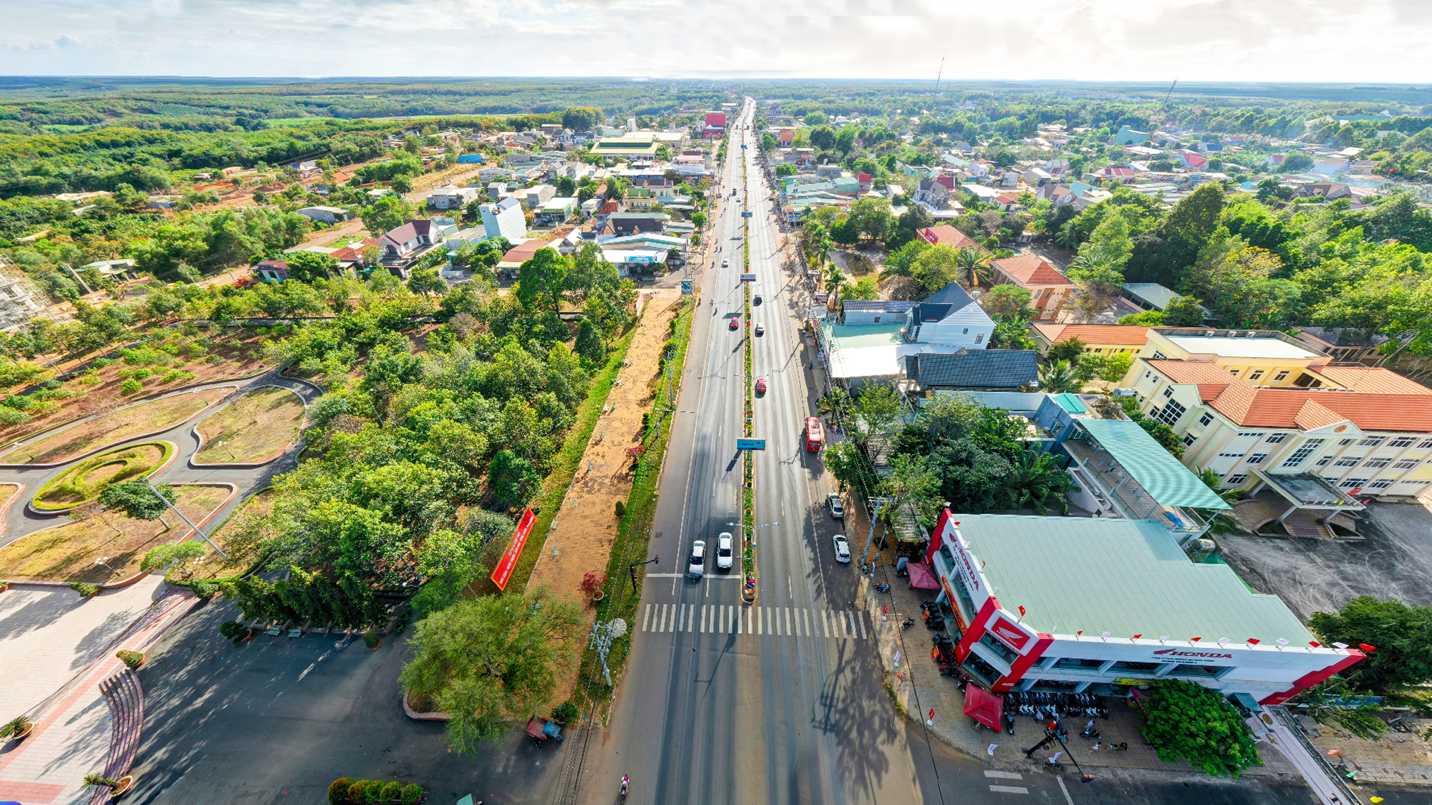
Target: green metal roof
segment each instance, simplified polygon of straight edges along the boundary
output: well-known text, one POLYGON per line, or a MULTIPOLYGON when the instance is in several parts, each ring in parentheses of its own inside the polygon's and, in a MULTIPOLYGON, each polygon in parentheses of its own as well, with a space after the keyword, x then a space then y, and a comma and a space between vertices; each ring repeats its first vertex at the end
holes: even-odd
POLYGON ((1123 420, 1081 419, 1077 421, 1149 494, 1158 505, 1220 510, 1232 508, 1136 423, 1123 420))
POLYGON ((1216 647, 1221 636, 1239 644, 1251 637, 1271 646, 1280 636, 1301 647, 1314 637, 1278 597, 1251 592, 1227 564, 1194 564, 1178 546, 1175 538, 1157 522, 1086 518, 1001 515, 954 515, 961 533, 991 583, 1002 606, 1011 611, 1026 607, 1025 624, 1041 632, 1071 635, 1083 630, 1083 640, 1099 640, 1102 630, 1125 639, 1141 633, 1145 641, 1165 635, 1182 642, 1197 636, 1205 646, 1216 647))
POLYGON ((1061 393, 1054 396, 1055 402, 1059 405, 1066 411, 1072 414, 1085 414, 1088 410, 1076 394, 1070 393, 1061 393))

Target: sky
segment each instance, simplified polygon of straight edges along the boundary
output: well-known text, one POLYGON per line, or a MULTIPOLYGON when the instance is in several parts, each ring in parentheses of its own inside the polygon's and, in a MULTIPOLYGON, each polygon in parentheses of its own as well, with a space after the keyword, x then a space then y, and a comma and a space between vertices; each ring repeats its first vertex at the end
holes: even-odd
POLYGON ((395 76, 557 76, 933 78, 942 70, 947 79, 1190 81, 1432 82, 1432 0, 818 0, 290 0, 0 0, 0 75, 155 75, 273 77, 395 76))

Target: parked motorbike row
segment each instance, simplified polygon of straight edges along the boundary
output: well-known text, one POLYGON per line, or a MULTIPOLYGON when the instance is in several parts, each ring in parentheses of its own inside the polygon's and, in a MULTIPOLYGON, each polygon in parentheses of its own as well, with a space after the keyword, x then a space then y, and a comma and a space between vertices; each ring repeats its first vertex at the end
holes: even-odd
POLYGON ((1046 721, 1055 716, 1077 716, 1108 719, 1109 712, 1102 696, 1084 693, 1016 692, 1005 694, 1005 711, 1015 710, 1023 715, 1029 715, 1040 721, 1046 721))

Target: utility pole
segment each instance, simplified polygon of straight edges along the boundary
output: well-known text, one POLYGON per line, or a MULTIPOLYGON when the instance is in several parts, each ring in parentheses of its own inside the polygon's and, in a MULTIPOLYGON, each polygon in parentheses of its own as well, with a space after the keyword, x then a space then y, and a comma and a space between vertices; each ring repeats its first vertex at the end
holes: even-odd
POLYGON ((623 619, 616 618, 606 624, 593 623, 591 638, 601 662, 605 682, 609 687, 612 685, 607 660, 612 640, 625 635, 628 627, 623 619))
POLYGON ((1176 86, 1177 82, 1176 78, 1171 85, 1166 96, 1163 106, 1166 108, 1169 101, 1171 97, 1172 92, 1176 86))
POLYGON ((938 94, 940 82, 942 77, 943 64, 946 58, 942 56, 942 57, 939 69, 937 73, 937 80, 935 86, 935 93, 938 94))
POLYGON ((862 551, 861 564, 862 569, 865 567, 868 554, 882 509, 887 500, 883 497, 874 498, 875 508, 871 518, 871 525, 867 540, 862 551))
POLYGON ((197 534, 227 561, 230 557, 196 526, 171 502, 157 490, 150 479, 146 475, 143 479, 145 483, 163 503, 167 506, 197 534))

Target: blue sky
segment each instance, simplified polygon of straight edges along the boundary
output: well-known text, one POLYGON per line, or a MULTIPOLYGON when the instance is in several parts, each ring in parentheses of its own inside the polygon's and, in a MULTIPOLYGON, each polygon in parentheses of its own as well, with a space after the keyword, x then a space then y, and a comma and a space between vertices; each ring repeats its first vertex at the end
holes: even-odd
POLYGON ((732 0, 722 3, 661 0, 0 0, 0 74, 279 76, 396 76, 573 75, 933 78, 943 56, 947 79, 1002 79, 1317 81, 1432 82, 1432 0, 874 0, 732 0))

